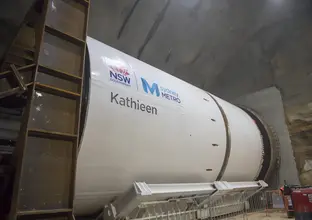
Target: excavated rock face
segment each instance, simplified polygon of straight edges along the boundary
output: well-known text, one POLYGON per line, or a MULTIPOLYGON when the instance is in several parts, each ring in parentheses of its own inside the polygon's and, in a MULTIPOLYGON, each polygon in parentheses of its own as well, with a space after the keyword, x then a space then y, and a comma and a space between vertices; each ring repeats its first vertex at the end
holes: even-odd
POLYGON ((311 103, 300 105, 294 106, 286 108, 286 114, 288 121, 288 125, 292 143, 297 166, 299 173, 300 182, 304 185, 312 185, 312 101, 311 103))

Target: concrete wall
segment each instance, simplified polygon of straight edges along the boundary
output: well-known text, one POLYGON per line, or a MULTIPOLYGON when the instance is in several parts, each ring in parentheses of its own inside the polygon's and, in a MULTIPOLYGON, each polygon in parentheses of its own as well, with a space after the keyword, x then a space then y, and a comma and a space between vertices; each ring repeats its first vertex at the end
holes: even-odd
POLYGON ((292 146, 288 129, 285 119, 285 113, 282 99, 280 91, 276 87, 271 87, 256 92, 251 94, 245 95, 240 97, 232 103, 249 108, 256 112, 267 124, 274 134, 271 139, 275 139, 276 145, 276 151, 278 152, 279 158, 276 170, 276 176, 273 176, 271 184, 277 187, 285 182, 292 184, 299 184, 298 172, 296 168, 296 164, 294 158, 294 152, 292 146))

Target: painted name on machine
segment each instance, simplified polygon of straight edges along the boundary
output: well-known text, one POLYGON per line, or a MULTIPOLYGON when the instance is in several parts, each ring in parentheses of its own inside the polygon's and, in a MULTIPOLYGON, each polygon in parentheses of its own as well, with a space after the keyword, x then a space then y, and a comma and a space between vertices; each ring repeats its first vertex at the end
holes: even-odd
POLYGON ((140 100, 136 100, 131 97, 125 97, 121 96, 117 93, 111 92, 110 102, 114 104, 137 110, 148 113, 153 115, 157 115, 157 108, 141 102, 140 100))
MULTIPOLYGON (((121 84, 127 87, 139 90, 138 83, 136 79, 136 75, 135 71, 132 66, 120 59, 119 58, 113 59, 104 56, 103 61, 107 65, 108 69, 109 80, 115 83, 121 84)), ((181 103, 180 95, 174 90, 165 86, 159 84, 155 82, 148 81, 144 78, 140 77, 142 85, 143 91, 148 94, 167 100, 177 103, 181 103)), ((118 105, 148 113, 149 114, 158 115, 158 110, 156 107, 146 104, 139 100, 131 97, 122 96, 118 93, 111 92, 110 102, 118 105)))

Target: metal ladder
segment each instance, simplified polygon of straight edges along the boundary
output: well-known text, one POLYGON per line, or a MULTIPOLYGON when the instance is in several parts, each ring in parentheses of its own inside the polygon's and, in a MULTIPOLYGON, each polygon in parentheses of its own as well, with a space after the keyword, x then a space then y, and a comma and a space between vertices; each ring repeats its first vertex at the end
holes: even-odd
MULTIPOLYGON (((24 110, 22 124, 13 157, 13 163, 15 171, 10 213, 7 219, 74 219, 73 210, 73 201, 74 197, 76 165, 79 143, 80 120, 86 47, 87 27, 89 8, 89 0, 41 0, 35 5, 32 22, 29 22, 23 26, 32 29, 29 36, 34 35, 33 47, 23 47, 17 46, 18 39, 11 48, 5 61, 7 65, 12 68, 0 74, 0 80, 14 74, 19 85, 15 88, 10 88, 3 93, 5 97, 13 95, 17 92, 26 94, 26 106, 24 110)), ((21 41, 25 36, 21 31, 18 37, 21 41)))

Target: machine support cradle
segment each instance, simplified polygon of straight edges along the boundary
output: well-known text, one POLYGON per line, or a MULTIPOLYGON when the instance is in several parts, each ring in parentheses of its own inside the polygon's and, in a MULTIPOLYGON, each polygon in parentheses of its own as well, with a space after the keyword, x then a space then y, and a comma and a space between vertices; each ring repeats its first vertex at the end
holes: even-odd
POLYGON ((217 181, 212 183, 193 183, 171 184, 148 184, 144 182, 135 182, 126 193, 113 202, 105 205, 102 212, 97 218, 97 220, 139 219, 143 220, 156 219, 175 219, 176 217, 187 220, 192 219, 206 219, 209 217, 215 217, 245 210, 249 208, 247 200, 268 186, 264 181, 244 182, 235 182, 217 181))

